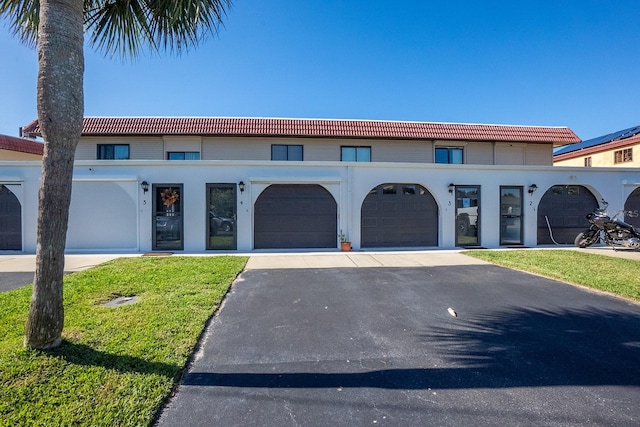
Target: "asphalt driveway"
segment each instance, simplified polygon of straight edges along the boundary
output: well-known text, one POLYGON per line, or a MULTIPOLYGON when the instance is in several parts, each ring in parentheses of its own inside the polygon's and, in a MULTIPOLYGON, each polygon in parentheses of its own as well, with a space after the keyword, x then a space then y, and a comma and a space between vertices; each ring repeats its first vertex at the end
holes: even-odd
POLYGON ((0 292, 5 292, 33 283, 34 273, 32 272, 0 272, 0 292))
POLYGON ((491 265, 463 265, 369 268, 249 269, 242 274, 203 336, 202 344, 180 386, 157 423, 162 426, 289 426, 548 425, 640 425, 640 305, 539 277, 491 265))

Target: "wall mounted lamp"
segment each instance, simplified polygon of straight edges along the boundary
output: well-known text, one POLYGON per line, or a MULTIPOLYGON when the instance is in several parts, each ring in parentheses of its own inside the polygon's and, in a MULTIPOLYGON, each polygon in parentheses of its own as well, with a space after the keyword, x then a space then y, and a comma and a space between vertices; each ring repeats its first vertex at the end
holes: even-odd
POLYGON ((140 185, 144 193, 147 193, 149 189, 149 183, 145 180, 146 181, 142 181, 140 185))
POLYGON ((448 187, 448 190, 450 194, 454 194, 453 193, 455 189, 455 184, 451 183, 450 183, 448 187))
POLYGON ((245 189, 245 183, 242 181, 241 180, 238 184, 239 189, 241 193, 243 193, 245 189))
POLYGON ((531 184, 528 188, 528 192, 529 194, 533 194, 537 189, 537 185, 535 184, 531 184))

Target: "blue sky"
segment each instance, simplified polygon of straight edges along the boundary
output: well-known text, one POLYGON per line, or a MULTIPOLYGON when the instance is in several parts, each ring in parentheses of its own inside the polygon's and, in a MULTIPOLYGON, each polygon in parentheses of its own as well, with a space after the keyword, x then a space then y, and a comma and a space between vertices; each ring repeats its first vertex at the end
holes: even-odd
MULTIPOLYGON (((219 35, 181 56, 147 54, 133 61, 105 57, 89 48, 85 50, 85 116, 193 116, 331 118, 558 126, 568 126, 584 140, 640 124, 639 108, 640 88, 640 9, 636 0, 438 1, 274 0, 236 0, 219 35)), ((36 86, 37 60, 35 51, 20 44, 5 25, 0 25, 0 134, 18 135, 18 129, 36 117, 36 86)))

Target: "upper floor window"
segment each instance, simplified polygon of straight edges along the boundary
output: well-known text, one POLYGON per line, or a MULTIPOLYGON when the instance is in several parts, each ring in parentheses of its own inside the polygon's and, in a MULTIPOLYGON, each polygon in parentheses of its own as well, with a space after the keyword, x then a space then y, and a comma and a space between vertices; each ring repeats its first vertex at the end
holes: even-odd
POLYGON ((456 164, 463 164, 463 148, 459 147, 435 147, 435 163, 456 164))
POLYGON ((590 156, 584 158, 584 166, 587 167, 591 167, 592 165, 592 157, 590 156))
POLYGON ((275 144, 271 146, 271 160, 298 161, 303 161, 303 145, 281 145, 275 144))
POLYGON ((371 146, 341 146, 341 161, 352 162, 371 162, 371 146))
POLYGON ((200 153, 198 152, 178 152, 175 151, 171 152, 167 152, 167 159, 170 160, 200 160, 200 153))
POLYGON ((98 144, 97 149, 97 160, 116 160, 129 159, 129 144, 98 144))
POLYGON ((618 163, 629 162, 633 161, 632 150, 632 148, 629 148, 620 150, 614 152, 614 163, 618 163))

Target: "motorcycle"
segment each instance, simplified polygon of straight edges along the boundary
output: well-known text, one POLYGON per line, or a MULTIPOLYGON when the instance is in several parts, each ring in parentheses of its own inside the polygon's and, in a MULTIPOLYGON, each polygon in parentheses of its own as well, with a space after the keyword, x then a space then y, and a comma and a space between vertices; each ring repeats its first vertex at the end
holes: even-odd
POLYGON ((616 246, 636 249, 640 249, 640 231, 633 226, 617 218, 620 213, 624 213, 630 216, 637 216, 639 212, 635 211, 624 212, 624 210, 618 211, 612 218, 606 211, 608 204, 606 201, 602 200, 604 207, 596 209, 595 211, 586 215, 587 219, 591 224, 590 228, 579 233, 575 240, 575 245, 580 248, 585 248, 594 244, 602 239, 606 245, 612 246, 614 250, 616 246))

